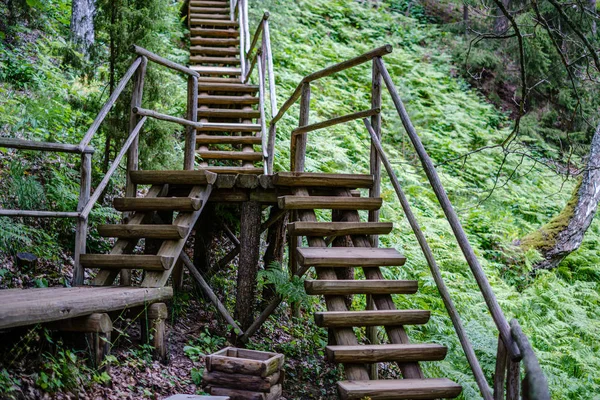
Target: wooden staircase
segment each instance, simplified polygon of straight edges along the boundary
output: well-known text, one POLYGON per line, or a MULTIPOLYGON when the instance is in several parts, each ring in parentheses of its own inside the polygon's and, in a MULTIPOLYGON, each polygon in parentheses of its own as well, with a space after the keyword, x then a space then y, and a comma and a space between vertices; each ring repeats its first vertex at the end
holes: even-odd
POLYGON ((294 221, 288 225, 288 232, 293 237, 291 251, 296 247, 293 255, 298 268, 314 268, 318 279, 304 282, 307 294, 324 296, 327 311, 314 314, 316 325, 329 329, 332 345, 326 346, 328 360, 344 365, 347 381, 338 382, 338 391, 341 399, 432 399, 457 397, 462 391, 461 386, 447 379, 424 378, 419 362, 444 360, 447 351, 446 347, 438 344, 411 344, 404 326, 428 323, 430 312, 425 310, 396 310, 391 294, 413 294, 418 290, 416 281, 392 281, 384 279, 380 267, 399 266, 404 264, 405 258, 394 249, 372 247, 370 236, 388 234, 392 228, 390 223, 361 222, 358 210, 378 210, 383 202, 380 198, 366 198, 353 196, 352 189, 372 187, 374 180, 372 175, 359 175, 296 173, 279 173, 274 178, 275 185, 292 190, 292 195, 279 197, 278 207, 293 211, 294 221), (371 380, 368 365, 391 361, 400 367, 404 380, 371 380), (380 326, 385 329, 389 344, 361 344, 353 328, 380 326), (348 309, 347 295, 364 294, 371 297, 374 309, 358 311, 348 309), (332 210, 332 222, 317 222, 316 209, 332 210), (361 268, 366 279, 354 280, 354 268, 361 268), (305 237, 308 247, 302 247, 298 238, 305 237), (314 194, 332 193, 326 196, 314 194))
POLYGON ((109 254, 81 254, 81 263, 86 268, 96 268, 100 269, 92 284, 103 286, 111 285, 121 270, 140 269, 144 271, 141 287, 161 287, 166 284, 177 262, 186 242, 211 194, 217 175, 208 171, 132 171, 131 178, 135 185, 152 185, 144 197, 127 197, 114 199, 113 204, 115 209, 127 213, 122 224, 101 225, 98 229, 100 236, 118 238, 109 254), (145 246, 144 253, 131 254, 143 238, 145 246), (167 197, 170 189, 179 185, 184 190, 177 190, 179 197, 167 197))
POLYGON ((205 1, 191 0, 189 4, 190 48, 190 68, 200 74, 198 86, 198 121, 210 125, 198 130, 197 139, 197 155, 201 169, 217 172, 249 174, 259 174, 264 171, 259 165, 264 161, 261 149, 261 126, 258 122, 261 113, 255 107, 260 103, 257 94, 259 87, 242 82, 242 72, 240 54, 240 31, 239 22, 230 20, 230 2, 225 0, 205 1))

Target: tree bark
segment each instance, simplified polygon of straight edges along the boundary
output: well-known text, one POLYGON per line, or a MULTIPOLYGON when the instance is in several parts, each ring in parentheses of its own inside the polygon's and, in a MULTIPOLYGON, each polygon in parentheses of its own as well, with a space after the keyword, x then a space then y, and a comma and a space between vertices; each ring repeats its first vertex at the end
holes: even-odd
POLYGON ((259 202, 244 202, 242 206, 240 230, 240 251, 238 267, 237 286, 236 318, 239 322, 242 329, 246 330, 254 321, 254 316, 256 297, 257 277, 259 266, 260 232, 262 208, 259 202))
MULTIPOLYGON (((286 227, 289 220, 289 214, 286 214, 270 227, 268 228, 267 235, 267 241, 268 245, 263 258, 264 269, 269 268, 274 262, 279 264, 280 269, 282 265, 286 246, 286 227)), ((262 301, 265 305, 273 299, 276 294, 276 290, 273 284, 268 284, 264 286, 262 294, 262 301)), ((273 217, 277 211, 277 208, 273 207, 270 212, 270 217, 273 217)))
POLYGON ((469 9, 467 3, 463 4, 463 15, 464 31, 465 35, 468 35, 469 25, 469 9))
POLYGON ((567 256, 580 247, 586 232, 594 219, 600 199, 600 123, 593 137, 587 166, 581 177, 579 185, 575 189, 572 197, 560 214, 556 216, 547 224, 524 238, 521 244, 525 249, 534 248, 539 250, 544 259, 535 265, 533 269, 554 269, 567 256))
MULTIPOLYGON (((505 15, 502 12, 500 7, 498 7, 497 12, 494 30, 496 34, 501 34, 505 32, 508 28, 508 24, 509 22, 505 15)), ((509 11, 510 4, 510 0, 502 0, 502 3, 509 12, 510 10, 509 11)))
POLYGON ((73 0, 72 4, 72 8, 71 27, 70 25, 72 39, 80 52, 84 54, 86 58, 89 56, 89 51, 95 40, 94 25, 94 16, 96 11, 95 0, 73 0))
POLYGON ((592 34, 595 36, 597 33, 597 19, 596 21, 597 15, 596 13, 597 9, 597 0, 589 0, 590 7, 590 11, 591 11, 593 15, 592 20, 592 34))

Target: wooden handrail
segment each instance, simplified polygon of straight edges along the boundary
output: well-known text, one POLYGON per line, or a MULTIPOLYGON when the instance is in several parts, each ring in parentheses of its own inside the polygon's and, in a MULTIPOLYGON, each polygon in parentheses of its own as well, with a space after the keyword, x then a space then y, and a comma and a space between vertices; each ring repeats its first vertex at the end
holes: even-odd
POLYGON ((511 330, 511 334, 518 346, 522 354, 525 371, 525 376, 523 380, 522 390, 523 398, 530 400, 550 400, 551 398, 546 377, 540 367, 539 362, 526 335, 522 331, 521 327, 516 319, 512 319, 510 323, 511 330))
POLYGON ((82 149, 77 145, 66 144, 50 142, 43 142, 26 140, 11 138, 0 138, 0 147, 5 148, 9 148, 27 150, 70 153, 81 154, 93 154, 95 150, 91 147, 85 147, 82 149))
POLYGON ((131 45, 131 51, 137 55, 146 57, 149 60, 166 67, 188 75, 193 76, 198 78, 200 76, 199 73, 189 68, 157 55, 143 48, 136 45, 131 45))
POLYGON ((197 129, 201 129, 207 125, 207 123, 196 122, 191 120, 186 119, 172 116, 165 114, 152 110, 146 109, 139 107, 134 107, 132 110, 134 113, 143 116, 150 117, 161 120, 165 121, 179 124, 185 126, 193 127, 197 129))
POLYGON ((334 118, 320 122, 296 128, 292 132, 292 137, 297 135, 311 132, 317 130, 351 121, 361 119, 375 115, 380 113, 381 110, 378 108, 376 109, 366 110, 334 118))
POLYGON ((113 161, 113 163, 96 189, 81 212, 81 218, 87 219, 93 207, 108 184, 112 176, 116 170, 119 164, 127 152, 129 148, 140 132, 148 117, 144 116, 132 131, 117 156, 113 161))
POLYGON ((423 254, 425 257, 441 297, 452 322, 466 357, 481 393, 485 400, 493 400, 490 388, 488 384, 483 371, 464 328, 459 314, 450 295, 449 291, 445 283, 432 251, 427 241, 413 212, 408 199, 402 189, 398 179, 376 133, 366 117, 363 121, 370 135, 373 145, 378 153, 391 181, 406 217, 416 237, 423 254))
POLYGON ((261 34, 264 30, 264 22, 268 20, 270 16, 270 12, 265 12, 255 31, 252 41, 250 46, 246 52, 246 58, 249 59, 251 54, 255 47, 261 34))
POLYGON ((276 116, 272 118, 271 125, 277 123, 287 111, 296 101, 300 97, 303 85, 311 82, 331 75, 338 72, 351 68, 369 61, 375 58, 391 53, 393 49, 391 45, 388 44, 356 57, 328 67, 311 74, 302 79, 292 94, 279 110, 276 116))
POLYGON ((520 360, 521 356, 520 351, 511 335, 509 324, 500 307, 486 275, 477 258, 472 248, 464 230, 443 186, 432 161, 424 147, 413 125, 389 73, 380 56, 373 59, 377 64, 405 129, 415 149, 430 183, 452 229, 456 239, 473 274, 495 323, 506 346, 512 360, 520 360))
POLYGON ((47 211, 25 210, 14 210, 0 209, 0 216, 15 217, 28 217, 51 218, 78 218, 81 214, 78 212, 61 212, 47 211))

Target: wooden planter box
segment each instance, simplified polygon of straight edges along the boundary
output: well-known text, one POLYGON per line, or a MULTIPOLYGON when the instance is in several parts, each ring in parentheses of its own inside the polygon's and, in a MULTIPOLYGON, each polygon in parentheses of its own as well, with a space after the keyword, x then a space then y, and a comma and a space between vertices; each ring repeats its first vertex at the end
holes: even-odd
POLYGON ((229 347, 206 357, 206 370, 203 377, 204 390, 211 395, 228 396, 233 400, 276 400, 281 398, 282 392, 284 355, 280 354, 229 347))

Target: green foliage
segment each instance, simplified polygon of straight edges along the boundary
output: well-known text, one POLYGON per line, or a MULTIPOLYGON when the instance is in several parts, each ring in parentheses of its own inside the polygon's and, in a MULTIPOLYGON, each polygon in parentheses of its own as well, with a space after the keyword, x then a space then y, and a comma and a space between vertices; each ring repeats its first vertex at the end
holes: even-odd
POLYGON ((0 371, 0 396, 7 399, 17 399, 17 394, 19 390, 20 381, 12 377, 7 370, 3 368, 0 371))
POLYGON ((279 263, 273 262, 269 267, 263 270, 259 271, 258 280, 259 278, 259 292, 264 285, 272 285, 275 287, 276 293, 289 303, 300 303, 306 306, 308 299, 304 287, 304 278, 293 276, 290 278, 289 273, 283 269, 279 263))
POLYGON ((193 361, 199 361, 200 358, 217 351, 221 349, 225 343, 225 339, 219 336, 212 335, 206 328, 205 331, 200 333, 196 339, 190 341, 187 346, 184 347, 184 353, 193 361))

